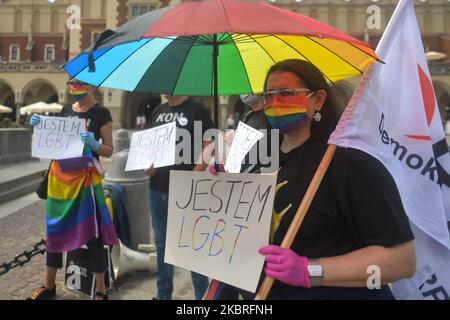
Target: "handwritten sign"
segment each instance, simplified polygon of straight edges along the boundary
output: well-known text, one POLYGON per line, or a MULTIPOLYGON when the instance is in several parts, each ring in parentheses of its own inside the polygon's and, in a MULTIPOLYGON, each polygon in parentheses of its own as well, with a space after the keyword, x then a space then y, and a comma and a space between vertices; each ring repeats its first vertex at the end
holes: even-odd
POLYGON ((165 262, 182 267, 246 290, 255 292, 264 262, 264 257, 258 253, 258 249, 268 243, 272 209, 275 191, 276 175, 240 174, 227 174, 221 173, 214 176, 207 172, 177 171, 171 171, 170 179, 169 202, 165 258, 165 262))
POLYGON ((176 121, 146 130, 133 133, 125 171, 129 171, 143 169, 148 167, 153 163, 155 168, 167 166, 175 164, 176 140, 176 121))
POLYGON ((242 122, 240 122, 236 130, 230 150, 227 159, 225 167, 226 171, 232 173, 239 173, 241 169, 241 165, 246 155, 257 141, 263 138, 263 133, 249 126, 242 122))
POLYGON ((32 155, 33 157, 57 160, 78 157, 82 156, 84 145, 80 138, 80 133, 85 132, 85 120, 76 118, 60 117, 41 116, 41 122, 33 128, 32 143, 32 155))

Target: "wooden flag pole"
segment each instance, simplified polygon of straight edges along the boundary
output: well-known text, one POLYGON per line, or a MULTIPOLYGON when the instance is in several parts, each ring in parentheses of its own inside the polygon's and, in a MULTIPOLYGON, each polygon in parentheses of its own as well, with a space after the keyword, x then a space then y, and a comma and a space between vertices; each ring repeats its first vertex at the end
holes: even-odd
MULTIPOLYGON (((319 187, 337 148, 335 145, 329 145, 309 186, 295 215, 281 245, 284 248, 290 248, 294 240, 315 195, 319 187)), ((255 300, 265 300, 267 297, 274 282, 273 278, 266 276, 263 281, 260 288, 255 297, 255 300)))

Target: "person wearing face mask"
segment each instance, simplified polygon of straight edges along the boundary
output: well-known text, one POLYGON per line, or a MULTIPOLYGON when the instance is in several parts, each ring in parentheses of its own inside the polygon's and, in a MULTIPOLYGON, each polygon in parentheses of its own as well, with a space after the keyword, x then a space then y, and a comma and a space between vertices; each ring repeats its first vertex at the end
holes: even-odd
MULTIPOLYGON (((87 244, 91 268, 96 278, 94 300, 107 300, 104 275, 108 265, 103 245, 115 245, 118 241, 116 232, 105 203, 101 186, 101 175, 95 168, 75 170, 64 173, 56 161, 52 161, 50 166, 46 210, 47 215, 46 262, 47 266, 45 284, 35 290, 29 300, 48 300, 56 297, 56 285, 55 281, 58 268, 62 268, 62 252, 75 250, 87 244)), ((86 132, 80 134, 80 139, 85 145, 83 155, 99 159, 99 156, 109 157, 113 154, 112 137, 112 118, 108 109, 102 106, 96 101, 94 94, 96 87, 72 79, 67 83, 70 94, 75 102, 64 106, 58 116, 86 119, 86 132)), ((31 126, 37 125, 41 120, 40 115, 33 115, 30 121, 31 126)))
MULTIPOLYGON (((149 122, 149 127, 153 128, 175 121, 178 128, 189 134, 190 139, 186 139, 184 135, 177 136, 177 146, 185 145, 189 149, 179 152, 180 157, 175 165, 155 169, 152 164, 143 171, 151 177, 149 188, 149 198, 152 226, 155 237, 158 273, 157 278, 157 300, 172 300, 174 269, 173 265, 164 263, 167 224, 170 174, 170 170, 195 171, 204 171, 209 166, 205 159, 207 146, 212 142, 204 136, 207 130, 214 128, 214 124, 207 109, 203 104, 185 96, 177 96, 163 95, 167 102, 155 108, 149 122), (200 129, 198 133, 202 133, 201 145, 196 146, 196 124, 200 129), (185 159, 183 155, 190 150, 189 155, 185 159)), ((194 293, 197 300, 201 299, 208 286, 209 281, 207 277, 191 271, 194 293)))
MULTIPOLYGON (((348 148, 338 148, 290 249, 280 247, 284 237, 325 152, 328 139, 337 124, 336 106, 330 88, 319 70, 307 60, 285 60, 272 66, 268 72, 262 97, 265 115, 271 127, 280 130, 281 136, 277 189, 273 208, 269 244, 259 249, 259 253, 265 256, 264 272, 261 277, 268 276, 276 280, 267 299, 394 299, 387 283, 414 276, 415 271, 415 255, 412 232, 393 178, 378 160, 359 150, 348 148), (369 269, 375 265, 379 271, 379 288, 368 289, 369 269)), ((240 293, 244 298, 253 298, 252 294, 223 284, 215 295, 216 299, 237 299, 240 293)))
MULTIPOLYGON (((258 129, 267 129, 267 122, 264 116, 264 106, 263 101, 258 95, 250 94, 241 94, 240 98, 243 103, 251 109, 244 117, 243 122, 253 128, 258 129)), ((234 137, 235 130, 226 130, 225 141, 227 144, 231 145, 232 141, 234 137)))
MULTIPOLYGON (((255 129, 259 130, 263 130, 267 129, 267 121, 264 116, 264 106, 263 101, 258 95, 250 94, 241 94, 240 98, 243 103, 251 109, 244 117, 242 122, 255 129)), ((270 147, 270 142, 268 132, 264 131, 264 135, 263 139, 257 142, 248 153, 245 158, 241 167, 241 172, 246 172, 252 168, 255 164, 253 161, 254 156, 251 160, 249 155, 254 155, 259 156, 259 146, 264 143, 267 148, 270 147)), ((234 128, 231 130, 226 130, 224 139, 229 148, 231 146, 234 138, 235 132, 234 128)), ((210 168, 210 170, 214 171, 214 168, 210 168)))

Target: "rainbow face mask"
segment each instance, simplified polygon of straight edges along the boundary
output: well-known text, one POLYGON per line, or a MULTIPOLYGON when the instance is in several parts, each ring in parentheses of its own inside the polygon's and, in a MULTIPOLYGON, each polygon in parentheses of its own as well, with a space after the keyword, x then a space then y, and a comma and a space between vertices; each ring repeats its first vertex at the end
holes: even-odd
POLYGON ((82 88, 71 88, 70 90, 70 94, 74 99, 75 101, 79 101, 86 97, 88 93, 86 89, 82 88))
POLYGON ((281 97, 275 96, 272 103, 264 110, 265 114, 270 125, 275 129, 279 129, 281 133, 284 133, 306 121, 308 119, 307 112, 307 102, 308 96, 297 96, 281 97))

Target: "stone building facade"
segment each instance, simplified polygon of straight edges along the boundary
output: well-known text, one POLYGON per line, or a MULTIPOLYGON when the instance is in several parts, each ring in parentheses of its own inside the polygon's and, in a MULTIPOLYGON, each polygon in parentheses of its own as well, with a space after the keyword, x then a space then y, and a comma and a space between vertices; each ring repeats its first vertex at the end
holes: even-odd
MULTIPOLYGON (((67 75, 59 69, 65 62, 89 47, 104 29, 113 29, 129 20, 151 10, 164 6, 176 4, 181 1, 157 0, 0 0, 0 104, 13 107, 17 115, 20 107, 39 101, 66 103, 70 100, 66 91, 67 75), (78 9, 80 20, 76 20, 78 9)), ((266 2, 307 15, 336 27, 360 39, 365 40, 376 46, 398 1, 392 0, 277 0, 266 2), (367 23, 374 11, 378 9, 379 19, 375 28, 367 23)), ((447 109, 450 105, 450 0, 415 0, 415 8, 426 51, 441 52, 448 58, 429 62, 434 86, 443 119, 450 119, 450 115, 447 109)), ((153 106, 159 103, 159 95, 131 93, 103 88, 98 91, 98 99, 111 110, 116 128, 122 127, 129 128, 134 126, 135 117, 140 114, 148 114, 153 106)), ((340 103, 345 106, 358 82, 358 77, 339 82, 335 88, 340 103)), ((222 106, 220 117, 223 121, 238 102, 238 96, 220 98, 222 106)), ((204 102, 211 105, 212 100, 205 97, 204 102)))

